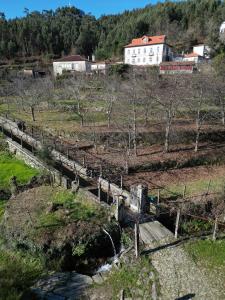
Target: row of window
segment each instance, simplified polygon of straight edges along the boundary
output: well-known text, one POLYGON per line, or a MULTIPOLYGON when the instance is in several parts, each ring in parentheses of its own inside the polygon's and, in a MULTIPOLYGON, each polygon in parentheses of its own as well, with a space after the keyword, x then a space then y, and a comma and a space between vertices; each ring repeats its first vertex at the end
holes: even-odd
MULTIPOLYGON (((128 65, 131 61, 132 64, 138 63, 142 63, 140 62, 146 63, 147 61, 151 63, 153 61, 152 57, 149 57, 147 60, 145 57, 141 60, 140 58, 135 59, 135 58, 130 59, 132 60, 128 59, 127 60, 128 65)), ((157 55, 156 60, 158 63, 158 57, 157 55)))
MULTIPOLYGON (((135 48, 134 49, 130 50, 132 49, 128 49, 127 52, 128 56, 130 54, 137 54, 135 53, 140 54, 141 54, 141 49, 139 48, 138 47, 137 52, 135 48)), ((151 47, 149 50, 149 54, 155 55, 154 54, 153 50, 151 47)), ((146 54, 147 52, 147 48, 143 48, 143 53, 146 54)), ((160 49, 160 48, 158 45, 157 50, 158 53, 160 49)))

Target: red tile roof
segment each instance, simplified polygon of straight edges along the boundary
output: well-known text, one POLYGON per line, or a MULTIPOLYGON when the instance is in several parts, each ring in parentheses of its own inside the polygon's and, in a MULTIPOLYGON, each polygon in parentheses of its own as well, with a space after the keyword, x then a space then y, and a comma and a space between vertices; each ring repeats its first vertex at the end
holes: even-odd
POLYGON ((147 45, 164 44, 166 41, 166 35, 156 36, 148 36, 146 35, 140 38, 133 39, 131 43, 125 46, 126 47, 130 47, 143 46, 147 45))
POLYGON ((73 55, 65 57, 64 57, 60 59, 59 59, 55 62, 64 62, 79 61, 87 61, 87 59, 79 55, 73 55))

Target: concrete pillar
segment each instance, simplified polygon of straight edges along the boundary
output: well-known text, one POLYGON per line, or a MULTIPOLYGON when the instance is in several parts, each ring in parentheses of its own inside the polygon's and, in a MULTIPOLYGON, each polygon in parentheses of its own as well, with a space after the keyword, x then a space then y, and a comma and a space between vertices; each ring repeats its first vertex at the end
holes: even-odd
POLYGON ((150 210, 150 203, 148 197, 148 189, 147 185, 139 184, 140 185, 135 185, 131 187, 131 208, 136 211, 140 213, 148 213, 150 210))
POLYGON ((115 216, 116 220, 120 223, 121 222, 123 222, 124 218, 124 201, 122 196, 117 196, 119 195, 115 196, 116 204, 115 216))

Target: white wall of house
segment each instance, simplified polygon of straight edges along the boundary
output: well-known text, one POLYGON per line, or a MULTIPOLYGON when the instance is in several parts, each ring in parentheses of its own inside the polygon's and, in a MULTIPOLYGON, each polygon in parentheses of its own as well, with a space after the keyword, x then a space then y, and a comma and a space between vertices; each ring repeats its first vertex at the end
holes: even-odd
POLYGON ((203 62, 204 58, 200 56, 194 56, 192 57, 184 57, 183 61, 188 61, 192 62, 199 63, 203 62))
POLYGON ((207 57, 206 58, 210 56, 210 50, 211 50, 209 46, 205 45, 198 45, 193 47, 193 52, 203 57, 207 57))
POLYGON ((92 63, 91 67, 91 71, 97 72, 100 71, 98 72, 103 72, 103 73, 108 69, 108 65, 104 62, 95 62, 97 63, 92 63))
POLYGON ((134 47, 126 47, 124 51, 125 51, 124 56, 124 63, 132 65, 158 65, 162 62, 166 60, 167 56, 168 57, 172 58, 172 53, 171 49, 168 45, 164 44, 157 44, 155 45, 136 46, 134 47))
POLYGON ((63 62, 53 62, 53 68, 54 74, 55 76, 60 75, 62 75, 63 71, 69 71, 86 72, 90 72, 91 70, 91 62, 85 61, 77 61, 65 62, 61 61, 63 62))

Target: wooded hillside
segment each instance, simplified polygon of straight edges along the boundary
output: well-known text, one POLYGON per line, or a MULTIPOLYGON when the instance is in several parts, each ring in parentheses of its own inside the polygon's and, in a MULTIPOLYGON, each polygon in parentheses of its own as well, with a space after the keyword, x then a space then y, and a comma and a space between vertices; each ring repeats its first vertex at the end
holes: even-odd
POLYGON ((7 20, 3 12, 0 15, 0 55, 1 59, 9 59, 18 56, 44 56, 50 59, 54 56, 59 56, 74 53, 82 54, 87 56, 95 53, 98 59, 103 59, 112 57, 121 58, 123 51, 123 46, 133 38, 147 34, 153 35, 160 34, 166 34, 170 43, 175 47, 175 50, 186 51, 195 44, 205 42, 214 48, 216 52, 223 51, 224 47, 219 40, 219 26, 225 19, 225 2, 221 0, 190 0, 176 2, 168 1, 154 5, 149 5, 142 9, 137 9, 130 11, 125 11, 123 14, 103 16, 98 19, 74 7, 67 7, 59 8, 55 11, 52 10, 39 12, 26 10, 25 17, 7 20))

